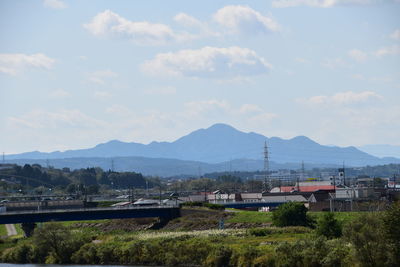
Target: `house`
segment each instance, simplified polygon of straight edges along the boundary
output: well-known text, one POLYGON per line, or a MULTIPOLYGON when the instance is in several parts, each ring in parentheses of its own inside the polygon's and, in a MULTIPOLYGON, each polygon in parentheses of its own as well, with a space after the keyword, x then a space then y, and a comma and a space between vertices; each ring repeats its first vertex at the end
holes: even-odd
POLYGON ((211 194, 207 195, 207 201, 210 203, 217 204, 221 204, 225 203, 242 201, 241 194, 237 193, 224 193, 224 192, 220 190, 216 190, 218 191, 215 191, 211 194))
POLYGON ((241 193, 241 198, 243 202, 258 202, 262 200, 262 193, 241 193))

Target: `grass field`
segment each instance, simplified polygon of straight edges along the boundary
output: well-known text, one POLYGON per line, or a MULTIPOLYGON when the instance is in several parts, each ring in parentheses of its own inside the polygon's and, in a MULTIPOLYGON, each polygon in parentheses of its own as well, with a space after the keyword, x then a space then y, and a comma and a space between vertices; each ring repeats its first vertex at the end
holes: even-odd
MULTIPOLYGON (((236 210, 233 212, 233 216, 229 218, 226 222, 231 223, 272 223, 272 212, 266 213, 268 212, 248 211, 236 210)), ((361 214, 361 212, 335 212, 335 216, 338 221, 342 223, 347 223, 361 214)), ((309 212, 308 214, 312 216, 316 220, 325 213, 323 212, 309 212)))
POLYGON ((236 211, 231 213, 234 215, 225 222, 232 223, 271 223, 272 221, 272 213, 261 212, 253 211, 243 211, 239 210, 241 211, 236 211))
POLYGON ((1 224, 0 227, 0 237, 7 236, 7 232, 6 228, 4 224, 1 224))

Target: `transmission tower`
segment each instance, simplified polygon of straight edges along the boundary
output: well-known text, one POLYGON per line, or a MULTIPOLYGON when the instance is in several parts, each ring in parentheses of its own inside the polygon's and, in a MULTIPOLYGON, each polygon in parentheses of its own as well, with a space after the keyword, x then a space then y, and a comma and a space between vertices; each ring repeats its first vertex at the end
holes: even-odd
POLYGON ((269 160, 269 153, 268 148, 267 141, 265 141, 264 148, 264 169, 265 173, 264 186, 264 191, 267 191, 267 184, 269 180, 270 169, 269 160))

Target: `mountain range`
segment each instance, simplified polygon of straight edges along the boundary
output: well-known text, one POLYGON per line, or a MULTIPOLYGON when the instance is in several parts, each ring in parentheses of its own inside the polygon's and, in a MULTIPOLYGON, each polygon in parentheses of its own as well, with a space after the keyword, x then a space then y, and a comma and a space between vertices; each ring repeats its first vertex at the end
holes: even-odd
POLYGON ((400 159, 392 157, 379 157, 373 156, 354 147, 323 146, 304 136, 298 136, 291 139, 284 139, 277 137, 269 138, 260 134, 252 132, 248 133, 242 132, 226 124, 216 124, 206 129, 200 129, 180 138, 173 142, 153 142, 146 144, 113 140, 106 143, 99 144, 92 148, 73 150, 69 150, 62 152, 58 151, 47 153, 37 151, 11 155, 6 156, 7 162, 24 163, 44 163, 50 159, 52 165, 65 164, 57 167, 69 167, 73 168, 91 166, 99 166, 107 169, 110 168, 110 158, 118 158, 117 170, 137 170, 142 169, 146 166, 144 174, 160 175, 166 170, 165 174, 198 174, 198 167, 215 171, 222 170, 227 170, 227 164, 232 166, 232 162, 236 162, 235 170, 247 170, 262 169, 264 146, 266 142, 272 167, 299 166, 303 160, 308 166, 338 166, 344 163, 349 166, 356 166, 375 165, 393 163, 400 163, 400 159), (181 166, 192 166, 187 169, 181 166))
POLYGON ((366 145, 358 147, 357 148, 362 151, 375 156, 380 157, 393 157, 400 158, 400 146, 391 145, 385 144, 376 144, 372 145, 366 145))

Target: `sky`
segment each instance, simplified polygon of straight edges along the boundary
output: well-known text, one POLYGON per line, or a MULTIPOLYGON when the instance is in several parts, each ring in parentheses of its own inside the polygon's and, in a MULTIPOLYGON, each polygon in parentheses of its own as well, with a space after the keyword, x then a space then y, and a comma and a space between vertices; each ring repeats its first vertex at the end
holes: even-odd
POLYGON ((53 0, 1 0, 0 5, 0 126, 0 151, 10 154, 38 150, 44 152, 91 147, 110 140, 146 143, 154 141, 172 141, 195 130, 208 127, 215 123, 226 123, 244 132, 256 132, 269 137, 276 136, 287 139, 303 134, 321 144, 344 146, 360 146, 370 144, 400 145, 400 0, 308 0, 234 1, 208 0, 199 1, 171 0, 130 1, 126 0, 103 1, 53 0))

